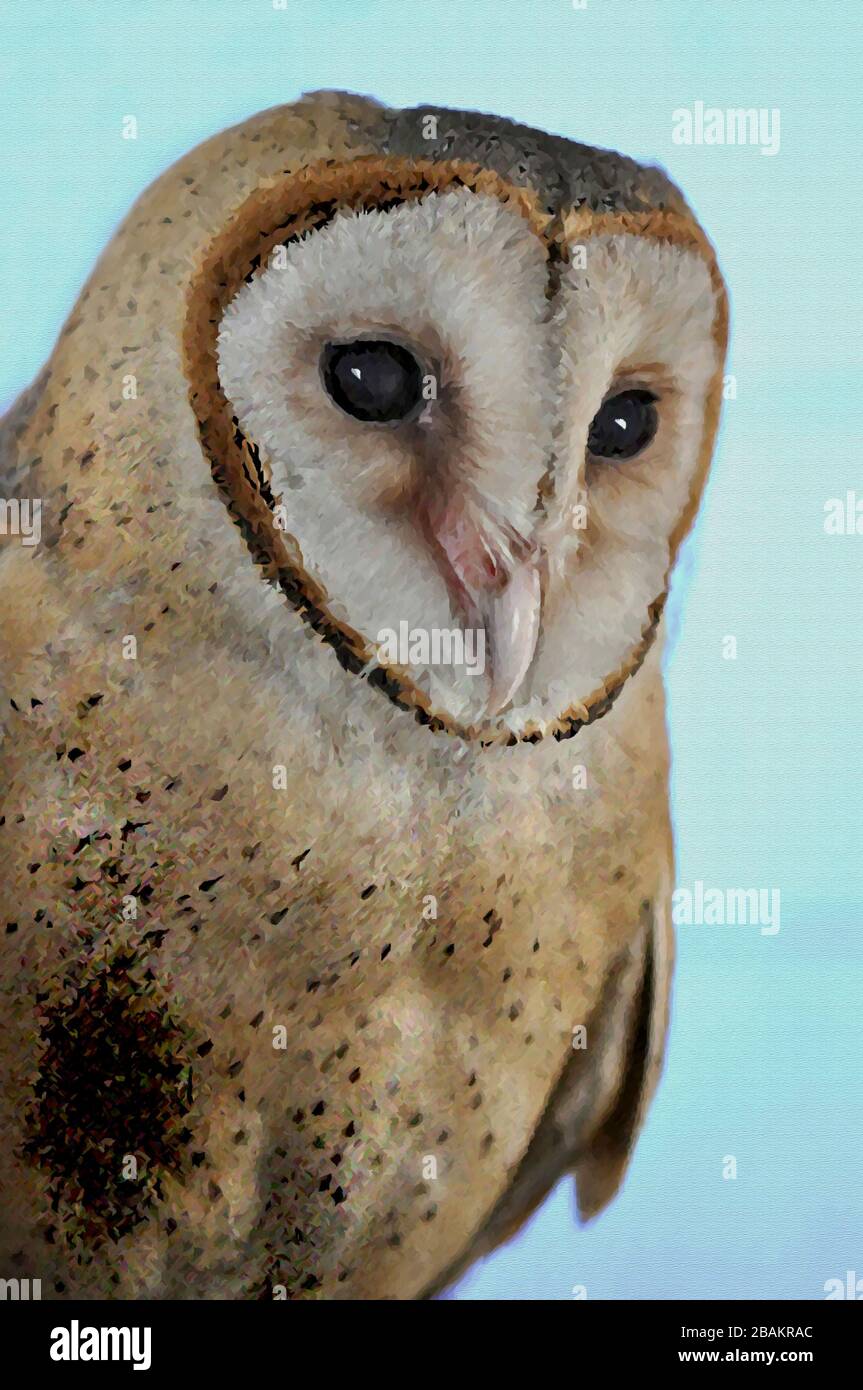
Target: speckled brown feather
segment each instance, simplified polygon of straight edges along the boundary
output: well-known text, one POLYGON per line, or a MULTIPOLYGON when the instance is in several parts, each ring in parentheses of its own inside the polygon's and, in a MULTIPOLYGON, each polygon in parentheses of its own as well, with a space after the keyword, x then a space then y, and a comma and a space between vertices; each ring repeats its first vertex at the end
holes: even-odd
MULTIPOLYGON (((265 577, 209 471, 184 369, 190 296, 221 234, 256 190, 321 161, 414 156, 411 119, 355 97, 325 95, 265 113, 210 140, 171 168, 137 203, 100 260, 38 384, 2 426, 3 491, 43 498, 43 545, 31 550, 5 542, 0 561, 0 651, 5 739, 0 830, 3 1021, 0 1054, 2 1250, 4 1266, 42 1279, 46 1296, 418 1297, 512 1231, 560 1174, 577 1166, 584 1210, 594 1212, 617 1186, 659 1067, 667 997, 666 911, 672 858, 667 805, 667 754, 658 643, 605 716, 568 741, 485 748, 431 732, 349 669, 265 577), (572 1028, 584 1022, 597 1045, 573 1053, 572 1028), (569 797, 575 765, 591 769, 588 789, 569 797), (132 1150, 140 1177, 123 1185, 120 1160, 132 1150), (124 399, 123 378, 137 376, 138 398, 124 399), (89 1066, 101 1087, 75 1088, 89 1066), (286 789, 273 790, 275 766, 286 768, 286 789), (137 659, 122 656, 128 635, 137 637, 137 659), (67 1035, 69 1065, 52 1054, 67 1035), (123 1093, 104 1099, 112 1077, 123 1093)), ((449 114, 430 158, 483 164, 557 214, 563 200, 618 212, 666 205, 685 218, 685 204, 658 173, 591 150, 565 174, 563 143, 535 133, 520 176, 502 146, 525 144, 523 129, 496 123, 504 138, 488 149, 488 118, 449 114)))

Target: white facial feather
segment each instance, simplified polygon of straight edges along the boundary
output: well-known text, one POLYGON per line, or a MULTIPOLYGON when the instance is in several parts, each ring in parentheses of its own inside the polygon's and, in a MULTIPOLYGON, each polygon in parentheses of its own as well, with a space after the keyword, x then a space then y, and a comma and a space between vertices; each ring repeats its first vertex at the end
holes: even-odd
MULTIPOLYGON (((544 247, 519 215, 492 199, 462 189, 382 212, 342 212, 322 230, 289 247, 283 265, 274 264, 240 291, 225 313, 219 339, 220 379, 244 429, 270 463, 275 494, 280 494, 310 573, 325 587, 333 614, 375 642, 378 633, 406 621, 410 630, 450 630, 463 624, 429 548, 399 504, 401 494, 423 482, 414 472, 444 470, 449 480, 468 486, 480 509, 503 527, 528 535, 533 525, 538 486, 548 464, 552 415, 551 358, 546 321, 544 247), (341 413, 323 391, 318 361, 324 343, 374 335, 395 337, 418 352, 437 379, 438 404, 413 431, 413 453, 395 429, 365 425, 341 413)), ((458 718, 477 718, 488 692, 488 673, 472 678, 463 668, 419 667, 419 682, 458 718)))
POLYGON ((515 730, 529 720, 555 717, 549 710, 549 687, 559 692, 552 704, 586 699, 618 671, 647 625, 649 605, 664 592, 671 557, 670 538, 687 502, 702 443, 707 395, 720 355, 712 331, 717 305, 708 267, 698 253, 628 234, 589 238, 585 269, 569 266, 563 280, 557 318, 566 367, 558 410, 560 418, 559 449, 554 466, 555 492, 539 534, 550 564, 540 639, 531 672, 505 722, 515 730), (597 461, 586 468, 587 436, 592 419, 608 394, 642 383, 658 394, 659 426, 655 440, 629 462, 597 461), (575 508, 586 505, 587 528, 579 527, 584 515, 575 508))
MULTIPOLYGON (((717 304, 707 264, 691 249, 630 235, 598 235, 587 240, 586 268, 565 267, 554 304, 549 307, 546 251, 524 218, 495 199, 461 188, 382 212, 341 211, 328 225, 283 249, 227 306, 219 336, 219 379, 244 431, 263 455, 309 574, 323 587, 334 619, 364 636, 372 650, 385 633, 462 631, 471 618, 453 597, 433 548, 416 520, 417 499, 458 494, 508 558, 521 539, 543 555, 544 595, 536 654, 501 721, 513 731, 551 720, 587 699, 624 665, 647 625, 649 605, 665 590, 672 532, 686 504, 701 445, 706 399, 720 352, 711 335, 717 304), (436 396, 412 425, 372 426, 341 412, 325 392, 319 361, 325 343, 386 336, 410 348, 434 382, 436 396), (585 462, 590 421, 609 393, 645 385, 659 396, 657 438, 634 460, 585 462), (540 504, 538 485, 551 468, 554 493, 540 504)), ((492 672, 471 675, 465 664, 437 665, 416 647, 408 664, 411 677, 448 716, 463 724, 482 720, 492 672)))

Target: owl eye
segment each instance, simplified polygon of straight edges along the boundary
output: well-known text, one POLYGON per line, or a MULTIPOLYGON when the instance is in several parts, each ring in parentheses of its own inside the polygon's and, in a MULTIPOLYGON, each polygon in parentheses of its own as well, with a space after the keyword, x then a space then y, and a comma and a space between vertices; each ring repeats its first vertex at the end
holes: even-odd
POLYGON ((321 356, 321 374, 326 391, 338 407, 358 420, 376 423, 390 423, 410 418, 422 403, 423 374, 420 364, 411 352, 393 341, 360 339, 352 342, 326 345, 321 356))
POLYGON ((641 452, 652 441, 658 426, 658 416, 655 406, 657 397, 647 390, 635 389, 622 392, 604 402, 591 423, 586 447, 592 455, 602 458, 629 459, 641 452))

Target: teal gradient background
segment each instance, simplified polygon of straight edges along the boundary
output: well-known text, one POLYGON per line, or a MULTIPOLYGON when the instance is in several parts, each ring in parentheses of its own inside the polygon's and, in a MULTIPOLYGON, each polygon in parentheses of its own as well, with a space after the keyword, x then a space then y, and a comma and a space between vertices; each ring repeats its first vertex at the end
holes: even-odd
POLYGON ((583 11, 567 0, 290 0, 283 11, 268 0, 2 0, 2 323, 0 405, 5 407, 39 370, 96 257, 133 200, 155 176, 196 142, 262 108, 325 86, 366 92, 394 106, 432 104, 484 110, 663 164, 680 183, 718 248, 732 300, 731 371, 738 394, 727 402, 705 507, 675 575, 667 672, 674 757, 673 797, 681 885, 781 889, 781 930, 763 937, 756 927, 680 927, 673 1023, 665 1075, 621 1197, 589 1229, 576 1226, 570 1184, 563 1182, 520 1236, 465 1277, 452 1298, 565 1299, 584 1284, 590 1298, 823 1298, 825 1281, 863 1270, 861 1007, 863 834, 860 815, 863 535, 825 535, 824 503, 856 487, 862 499, 860 397, 863 302, 860 271, 863 7, 851 0, 590 0, 583 11), (772 158, 755 147, 677 146, 671 112, 699 100, 710 106, 779 108, 782 145, 772 158), (121 139, 123 116, 138 118, 139 139, 121 139), (722 1180, 724 1156, 737 1158, 738 1178, 722 1180), (737 660, 723 660, 722 640, 737 637, 737 660))

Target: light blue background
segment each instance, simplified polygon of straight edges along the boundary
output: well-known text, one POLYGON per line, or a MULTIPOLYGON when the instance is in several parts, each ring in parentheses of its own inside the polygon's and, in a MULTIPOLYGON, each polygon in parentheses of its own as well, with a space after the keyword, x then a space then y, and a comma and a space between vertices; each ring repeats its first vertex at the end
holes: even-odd
POLYGON ((677 576, 669 682, 680 884, 781 888, 781 931, 767 938, 755 928, 681 927, 674 1018, 666 1074, 622 1196, 591 1228, 578 1229, 564 1183, 519 1238, 464 1279, 456 1297, 565 1299, 582 1283, 591 1297, 823 1297, 824 1281, 863 1269, 861 1201, 861 768, 861 611, 863 536, 827 536, 823 529, 823 503, 863 484, 860 430, 862 6, 854 0, 589 0, 585 11, 555 0, 290 0, 286 12, 255 0, 2 0, 4 201, 0 403, 7 404, 40 368, 97 254, 137 193, 197 141, 265 107, 324 86, 364 91, 396 106, 431 103, 489 111, 664 164, 680 182, 718 247, 732 296, 733 336, 729 369, 737 378, 737 398, 726 405, 718 453, 701 518, 677 576), (782 148, 773 158, 752 147, 680 147, 671 143, 672 110, 702 100, 706 105, 780 108, 782 148), (120 139, 122 117, 132 113, 140 122, 137 142, 120 139), (737 1181, 722 1180, 724 1155, 738 1158, 737 1181), (721 658, 725 635, 738 638, 737 661, 721 658))

